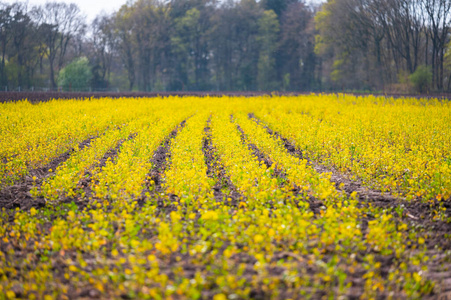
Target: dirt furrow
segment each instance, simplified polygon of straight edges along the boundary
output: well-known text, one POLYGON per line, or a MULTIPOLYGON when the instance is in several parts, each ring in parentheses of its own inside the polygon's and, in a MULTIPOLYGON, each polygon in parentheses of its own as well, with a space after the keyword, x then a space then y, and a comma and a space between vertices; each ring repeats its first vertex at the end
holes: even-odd
POLYGON ((214 197, 217 202, 224 202, 231 206, 238 206, 240 201, 244 200, 244 196, 240 193, 227 175, 225 170, 215 155, 216 151, 211 138, 210 120, 208 120, 207 125, 204 129, 205 134, 203 140, 203 149, 206 165, 207 163, 207 175, 211 178, 216 179, 216 183, 213 188, 214 190, 214 197))
MULTIPOLYGON (((11 186, 7 186, 0 191, 0 208, 12 209, 19 208, 22 210, 28 210, 35 206, 37 208, 45 206, 45 202, 43 198, 33 198, 30 193, 30 190, 35 186, 40 186, 44 180, 54 174, 57 167, 68 159, 75 150, 74 147, 59 156, 44 166, 30 170, 23 180, 11 186)), ((91 141, 95 139, 98 136, 91 136, 80 143, 78 146, 79 151, 90 145, 91 141)))
MULTIPOLYGON (((264 163, 266 166, 268 168, 272 166, 274 162, 258 148, 255 144, 248 140, 242 128, 237 124, 236 125, 240 133, 242 142, 249 148, 258 159, 260 163, 264 163)), ((278 179, 279 185, 281 188, 286 187, 287 184, 290 184, 291 190, 294 197, 298 196, 301 190, 299 187, 289 183, 289 181, 286 176, 284 169, 280 166, 276 165, 274 172, 271 176, 278 179)), ((315 215, 319 214, 321 209, 324 205, 324 203, 316 198, 311 196, 310 195, 307 199, 302 199, 310 204, 308 205, 315 215)), ((295 203, 298 204, 298 200, 295 199, 295 203)))
MULTIPOLYGON (((162 175, 166 169, 169 160, 171 156, 170 149, 170 142, 186 124, 186 120, 183 120, 178 126, 171 131, 171 132, 164 140, 154 153, 151 161, 153 166, 146 177, 150 179, 146 181, 146 186, 143 190, 141 194, 141 199, 139 199, 140 206, 150 199, 148 196, 149 194, 151 199, 156 199, 159 207, 163 208, 165 205, 161 195, 163 191, 162 186, 162 175)), ((175 195, 170 195, 170 200, 174 200, 178 197, 175 195)))
MULTIPOLYGON (((83 189, 85 195, 84 199, 68 198, 64 199, 64 202, 68 202, 75 201, 79 205, 85 204, 87 199, 88 200, 93 198, 93 194, 91 189, 92 177, 92 170, 85 171, 84 178, 78 183, 77 187, 83 189)), ((115 147, 107 151, 99 161, 96 165, 97 169, 101 170, 106 164, 108 160, 114 161, 118 154, 122 145, 127 141, 134 139, 137 135, 136 133, 132 133, 125 139, 119 140, 115 147)))
MULTIPOLYGON (((242 128, 237 124, 236 125, 237 128, 240 133, 241 140, 243 144, 248 146, 248 147, 257 158, 259 162, 265 164, 267 168, 270 168, 273 164, 273 162, 270 157, 269 157, 262 152, 256 145, 249 140, 248 139, 242 128)), ((282 185, 284 185, 287 181, 287 179, 285 174, 282 169, 278 166, 276 166, 275 170, 274 168, 275 173, 270 175, 274 178, 278 178, 282 179, 282 185)))
MULTIPOLYGON (((333 169, 321 165, 311 160, 305 155, 293 144, 287 139, 267 126, 253 114, 251 112, 248 117, 267 130, 268 133, 282 140, 287 151, 294 156, 308 160, 309 164, 319 173, 332 173, 331 180, 335 185, 337 189, 341 190, 349 195, 353 192, 357 192, 359 201, 362 207, 368 207, 384 209, 391 209, 393 216, 409 223, 429 236, 426 242, 428 249, 440 249, 440 251, 446 251, 446 255, 439 256, 432 253, 429 254, 431 258, 430 263, 431 270, 427 273, 428 278, 435 279, 438 275, 440 278, 439 283, 441 283, 440 292, 447 292, 451 291, 451 286, 446 285, 451 278, 449 277, 443 278, 442 272, 451 269, 451 256, 448 251, 451 250, 451 240, 448 236, 451 231, 451 223, 444 220, 439 220, 434 212, 444 208, 447 214, 449 215, 451 203, 447 202, 436 203, 438 201, 431 201, 427 203, 423 203, 419 201, 407 201, 401 198, 397 198, 389 194, 385 193, 365 187, 360 181, 350 180, 343 174, 333 169)), ((362 231, 365 231, 369 220, 375 219, 372 215, 368 214, 366 219, 362 220, 362 231)))
POLYGON ((268 133, 278 138, 283 142, 286 149, 289 153, 299 158, 306 159, 313 168, 319 173, 331 173, 331 180, 335 185, 337 189, 342 191, 349 195, 354 192, 357 192, 361 205, 367 205, 371 204, 373 207, 390 208, 402 211, 402 216, 412 220, 422 220, 427 219, 432 211, 445 208, 447 213, 451 212, 451 202, 428 201, 428 203, 424 203, 419 201, 407 201, 403 198, 397 198, 390 194, 366 187, 359 180, 351 180, 344 174, 332 168, 326 167, 312 160, 287 139, 267 126, 253 114, 249 112, 248 117, 267 130, 268 133))
POLYGON ((371 200, 373 202, 390 203, 399 200, 391 195, 375 190, 367 188, 359 181, 349 179, 343 174, 333 169, 328 168, 313 161, 286 138, 281 135, 267 126, 252 113, 248 113, 248 117, 255 122, 266 129, 269 134, 278 138, 282 141, 287 151, 292 155, 302 159, 306 159, 310 165, 319 173, 332 173, 331 181, 335 184, 336 188, 343 191, 349 195, 353 192, 357 192, 361 201, 367 201, 371 200))

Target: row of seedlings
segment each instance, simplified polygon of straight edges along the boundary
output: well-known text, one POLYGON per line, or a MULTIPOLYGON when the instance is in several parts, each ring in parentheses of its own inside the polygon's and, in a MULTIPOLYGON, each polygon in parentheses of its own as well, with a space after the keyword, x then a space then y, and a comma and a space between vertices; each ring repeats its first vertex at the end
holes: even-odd
POLYGON ((207 175, 207 168, 204 155, 202 149, 202 145, 205 125, 209 115, 203 112, 188 119, 185 126, 171 142, 170 146, 171 154, 169 167, 164 174, 164 182, 163 186, 167 195, 175 195, 187 206, 193 205, 195 200, 201 203, 208 201, 213 197, 212 190, 213 182, 207 175))
POLYGON ((258 202, 271 202, 285 198, 288 192, 287 190, 281 189, 278 183, 277 178, 273 178, 270 171, 265 164, 259 161, 257 156, 247 147, 243 144, 239 133, 235 125, 231 122, 229 112, 219 112, 211 117, 211 122, 212 142, 218 153, 219 158, 232 182, 248 200, 246 205, 243 201, 242 205, 256 206, 258 202))
POLYGON ((267 105, 262 105, 262 109, 256 111, 257 117, 296 145, 310 158, 327 166, 349 174, 354 179, 358 179, 368 186, 410 200, 416 199, 431 200, 443 200, 451 198, 451 164, 449 160, 451 153, 451 129, 447 125, 451 120, 448 103, 431 100, 425 108, 423 100, 359 98, 348 96, 338 98, 325 96, 322 103, 308 97, 301 99, 282 99, 277 108, 267 105))
MULTIPOLYGON (((93 178, 91 187, 96 198, 107 198, 113 200, 121 199, 126 200, 136 199, 140 196, 145 187, 146 181, 152 180, 147 176, 152 166, 152 157, 158 147, 170 133, 175 128, 185 119, 190 115, 183 111, 174 112, 172 111, 168 114, 164 111, 160 112, 146 124, 143 124, 135 138, 123 144, 116 159, 107 161, 105 166, 93 178)), ((150 181, 150 185, 154 184, 150 181)))
POLYGON ((131 100, 120 102, 110 99, 102 99, 93 101, 85 101, 82 106, 77 100, 54 101, 33 105, 26 102, 20 103, 21 109, 7 109, 14 104, 0 104, 0 132, 2 132, 0 139, 0 186, 10 185, 25 175, 32 169, 44 166, 59 156, 74 148, 84 141, 117 126, 121 126, 129 120, 137 117, 152 109, 149 105, 140 104, 135 108, 130 108, 130 102, 136 102, 136 100, 131 100))
POLYGON ((91 141, 90 145, 80 150, 76 148, 69 158, 56 168, 54 175, 46 179, 42 184, 39 189, 36 187, 33 192, 33 196, 41 196, 49 201, 54 202, 65 197, 80 198, 85 198, 84 192, 80 185, 81 182, 96 173, 101 159, 107 152, 136 132, 137 128, 141 127, 144 122, 143 118, 129 123, 120 128, 114 128, 105 132, 97 138, 91 141))

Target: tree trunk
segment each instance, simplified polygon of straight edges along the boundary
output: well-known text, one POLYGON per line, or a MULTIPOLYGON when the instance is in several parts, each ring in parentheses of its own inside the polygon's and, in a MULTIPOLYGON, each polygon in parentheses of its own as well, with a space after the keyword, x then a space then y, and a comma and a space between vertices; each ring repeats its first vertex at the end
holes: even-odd
POLYGON ((49 57, 50 71, 50 81, 52 89, 56 89, 57 87, 57 85, 55 81, 54 66, 54 59, 50 59, 49 57))
POLYGON ((444 71, 444 49, 442 46, 440 50, 439 61, 439 71, 440 69, 438 84, 439 82, 439 89, 441 90, 443 89, 444 71))

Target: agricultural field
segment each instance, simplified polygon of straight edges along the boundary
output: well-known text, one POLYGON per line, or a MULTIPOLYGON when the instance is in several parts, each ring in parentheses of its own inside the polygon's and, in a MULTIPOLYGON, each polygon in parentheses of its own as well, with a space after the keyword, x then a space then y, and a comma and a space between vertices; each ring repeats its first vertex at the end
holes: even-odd
POLYGON ((129 299, 365 299, 378 298, 437 299, 451 294, 451 104, 448 100, 339 95, 299 95, 295 96, 218 97, 108 98, 81 100, 55 100, 32 104, 26 101, 0 104, 0 299, 72 299, 76 298, 129 299))

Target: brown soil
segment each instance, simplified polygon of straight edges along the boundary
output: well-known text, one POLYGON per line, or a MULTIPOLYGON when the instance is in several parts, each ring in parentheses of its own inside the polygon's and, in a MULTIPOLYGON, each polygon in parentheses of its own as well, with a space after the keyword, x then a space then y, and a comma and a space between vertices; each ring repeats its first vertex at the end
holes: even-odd
POLYGON ((359 198, 362 202, 373 201, 384 203, 391 203, 398 200, 394 197, 392 195, 375 190, 369 189, 363 185, 360 181, 350 180, 343 174, 333 169, 328 168, 313 161, 305 155, 292 143, 287 139, 267 126, 257 118, 251 112, 248 116, 258 124, 264 127, 270 135, 272 135, 280 139, 283 143, 286 150, 292 155, 301 159, 306 159, 311 166, 319 173, 332 173, 331 180, 337 188, 345 192, 349 195, 353 192, 357 192, 359 198))
MULTIPOLYGON (((31 189, 35 186, 39 187, 46 178, 52 176, 55 172, 57 166, 67 160, 73 152, 75 148, 72 148, 50 162, 44 166, 29 171, 29 173, 24 178, 24 179, 11 186, 7 186, 0 191, 0 209, 3 208, 10 209, 19 208, 22 210, 28 210, 33 207, 38 208, 45 206, 45 200, 42 198, 33 198, 30 193, 31 189), (37 177, 35 181, 33 181, 33 177, 37 177)), ((79 144, 79 149, 81 150, 85 147, 89 146, 91 142, 95 137, 91 136, 79 144)))
POLYGON ((213 188, 215 198, 217 202, 224 202, 231 206, 237 206, 241 200, 245 201, 245 197, 240 193, 231 181, 227 175, 225 170, 219 161, 219 159, 215 156, 216 150, 212 143, 211 136, 210 121, 209 119, 207 125, 204 129, 205 134, 203 140, 203 149, 205 160, 207 167, 207 175, 211 178, 216 179, 216 183, 213 188))
MULTIPOLYGON (((393 211, 394 217, 405 222, 409 222, 415 230, 429 234, 427 249, 433 249, 437 245, 438 249, 430 251, 427 255, 432 258, 429 264, 428 278, 441 282, 441 286, 430 299, 437 299, 451 291, 451 268, 449 252, 451 245, 449 239, 445 235, 451 233, 451 225, 445 222, 433 220, 432 212, 438 203, 408 202, 374 190, 368 189, 359 182, 350 180, 344 175, 320 165, 310 162, 317 172, 332 172, 332 179, 338 187, 343 183, 343 191, 349 194, 355 191, 359 192, 359 199, 362 207, 372 207, 378 209, 389 209, 393 211), (395 211, 403 205, 405 210, 400 214, 395 211)), ((69 158, 71 152, 69 151, 42 168, 30 171, 30 175, 24 181, 21 186, 23 190, 11 188, 8 193, 3 189, 0 193, 0 207, 28 209, 32 207, 41 207, 45 205, 44 200, 34 199, 29 195, 29 191, 32 186, 28 180, 33 176, 39 177, 40 182, 48 176, 52 175, 48 169, 55 170, 58 165, 69 158)), ((172 209, 170 202, 177 197, 172 195, 164 199, 156 193, 162 193, 161 180, 161 175, 166 168, 170 155, 170 141, 186 123, 182 122, 164 141, 156 151, 152 160, 154 166, 149 173, 150 178, 155 182, 155 188, 150 189, 149 184, 140 202, 157 200, 159 208, 166 211, 172 209), (146 191, 151 194, 150 199, 145 196, 146 191)), ((215 196, 217 200, 225 198, 224 191, 233 191, 226 196, 232 198, 231 205, 236 205, 241 196, 225 174, 225 170, 220 165, 214 155, 215 149, 211 141, 211 132, 208 124, 205 130, 206 134, 203 143, 203 147, 209 175, 218 179, 215 189, 215 196)), ((171 278, 175 276, 171 271, 180 266, 187 278, 193 279, 199 268, 189 255, 184 256, 179 253, 174 253, 166 263, 161 265, 161 271, 171 278), (182 257, 181 261, 176 260, 177 255, 182 257)), ((296 259, 299 263, 299 274, 307 275, 320 272, 320 267, 306 263, 309 259, 309 255, 299 256, 286 251, 273 254, 272 261, 276 262, 282 259, 296 259)), ((357 269, 352 274, 348 273, 347 282, 352 282, 353 286, 347 295, 349 299, 359 299, 363 292, 365 281, 362 277, 366 270, 357 269)), ((256 261, 254 257, 243 252, 232 256, 235 265, 247 264, 243 275, 249 282, 257 275, 253 267, 256 261)), ((393 255, 385 256, 378 253, 371 253, 380 264, 381 276, 386 279, 391 270, 399 268, 400 261, 393 255)), ((65 258, 71 257, 75 260, 75 253, 68 253, 54 252, 50 257, 56 278, 64 281, 63 273, 66 267, 65 258)), ((104 297, 100 291, 88 286, 82 289, 76 289, 71 287, 68 293, 74 298, 89 298, 104 297)), ((287 140, 281 137, 288 152, 302 159, 303 153, 287 140)), ((320 299, 326 295, 326 291, 305 288, 304 292, 314 299, 320 299)), ((82 257, 91 264, 85 270, 90 273, 97 262, 90 253, 84 252, 82 257)), ((257 299, 267 298, 266 291, 262 288, 251 290, 251 297, 257 299)), ((108 157, 114 158, 121 146, 117 145, 102 158, 101 164, 105 163, 108 157)), ((7 258, 19 261, 26 258, 27 251, 16 251, 14 255, 7 258)), ((249 145, 264 163, 272 164, 255 145, 249 145)), ((334 249, 327 249, 322 262, 327 263, 334 257, 334 249)), ((282 276, 283 268, 273 267, 267 271, 276 276, 282 276)), ((364 251, 356 251, 356 260, 360 262, 367 255, 369 250, 364 251)), ((208 289, 202 292, 202 298, 210 299, 214 297, 208 289)), ((292 297, 288 290, 281 290, 280 298, 292 297)), ((375 218, 369 215, 362 220, 362 225, 375 218)), ((88 146, 92 139, 88 139, 79 145, 83 147, 88 146)), ((406 298, 405 295, 394 294, 393 298, 406 298)), ((280 137, 278 133, 267 128, 269 133, 280 137)), ((2 253, 7 253, 6 248, 1 248, 2 253)), ((449 211, 448 202, 443 205, 449 211)), ((284 176, 282 171, 275 176, 284 176)), ((228 245, 224 245, 220 251, 224 250, 228 245)), ((390 295, 386 294, 380 297, 385 298, 390 295)), ((416 270, 416 266, 411 266, 412 270, 416 270)), ((44 227, 43 232, 50 229, 44 227)), ((16 295, 20 297, 19 290, 16 295)))
MULTIPOLYGON (((84 175, 82 180, 78 183, 77 187, 83 189, 85 196, 84 198, 67 198, 62 201, 65 203, 69 203, 73 201, 81 208, 82 207, 89 203, 89 201, 93 198, 93 194, 91 189, 92 177, 92 169, 87 171, 86 171, 84 175)), ((108 150, 97 163, 96 166, 98 169, 102 169, 106 164, 108 160, 114 160, 117 156, 123 143, 130 140, 134 139, 136 137, 136 133, 131 133, 126 139, 122 139, 118 141, 118 142, 114 148, 108 150)))
POLYGON ((366 206, 371 205, 375 207, 395 209, 402 206, 404 208, 403 217, 412 219, 413 220, 424 220, 431 216, 432 211, 444 207, 447 214, 451 213, 451 202, 447 202, 429 201, 426 203, 419 201, 407 201, 403 198, 397 198, 390 194, 366 187, 361 181, 349 179, 346 175, 332 168, 326 167, 313 161, 287 139, 267 126, 250 113, 249 118, 253 120, 258 124, 262 126, 267 130, 269 134, 273 135, 283 141, 285 147, 288 152, 296 157, 307 160, 312 167, 319 173, 331 173, 331 181, 335 184, 336 188, 344 192, 349 195, 356 191, 361 204, 366 206))
MULTIPOLYGON (((272 166, 274 162, 258 148, 254 143, 250 143, 241 127, 237 123, 237 129, 240 131, 241 135, 242 142, 248 146, 248 147, 258 159, 260 163, 264 163, 266 166, 268 168, 272 166)), ((308 202, 311 210, 315 215, 319 214, 321 209, 325 205, 322 201, 312 196, 307 199, 302 200, 308 202)), ((271 174, 273 178, 278 178, 280 183, 280 187, 284 187, 287 184, 289 184, 285 172, 281 166, 275 166, 273 175, 271 174)), ((292 188, 293 196, 298 196, 301 190, 299 187, 292 184, 291 186, 292 188)), ((295 202, 298 206, 299 202, 296 198, 295 202)))
MULTIPOLYGON (((451 256, 449 252, 451 249, 451 239, 448 237, 451 232, 451 223, 444 221, 434 219, 434 210, 438 210, 442 207, 446 209, 446 214, 449 215, 451 210, 451 203, 434 201, 426 203, 419 201, 407 201, 402 198, 397 198, 387 193, 365 187, 360 181, 354 180, 350 180, 346 175, 341 173, 334 169, 323 166, 311 160, 305 155, 293 144, 290 141, 271 129, 250 113, 248 117, 265 128, 272 135, 281 139, 287 151, 294 156, 308 160, 310 165, 319 173, 332 173, 331 180, 337 188, 349 195, 353 192, 357 192, 360 206, 373 209, 383 209, 391 211, 394 217, 410 224, 419 231, 429 235, 426 244, 428 249, 438 249, 433 251, 429 251, 428 254, 432 259, 429 265, 428 278, 441 281, 440 294, 451 292, 451 256)), ((391 262, 381 256, 382 270, 387 273, 392 266, 391 262)), ((362 219, 362 232, 366 231, 367 223, 375 217, 368 213, 367 217, 362 219)), ((356 295, 360 293, 355 289, 356 295)), ((358 281, 362 279, 354 278, 358 281)))
MULTIPOLYGON (((170 142, 186 124, 186 120, 184 120, 175 128, 171 132, 164 140, 155 152, 151 161, 153 166, 146 177, 151 179, 146 182, 146 186, 141 195, 141 199, 138 199, 138 203, 142 205, 147 201, 151 200, 156 199, 159 208, 162 209, 166 208, 173 209, 173 206, 169 203, 165 203, 164 199, 160 196, 163 191, 162 186, 162 175, 166 169, 171 156, 170 149, 170 142), (150 180, 154 182, 152 186, 150 180), (151 195, 147 198, 146 194, 151 195)), ((177 195, 169 195, 170 203, 178 198, 177 195)))

